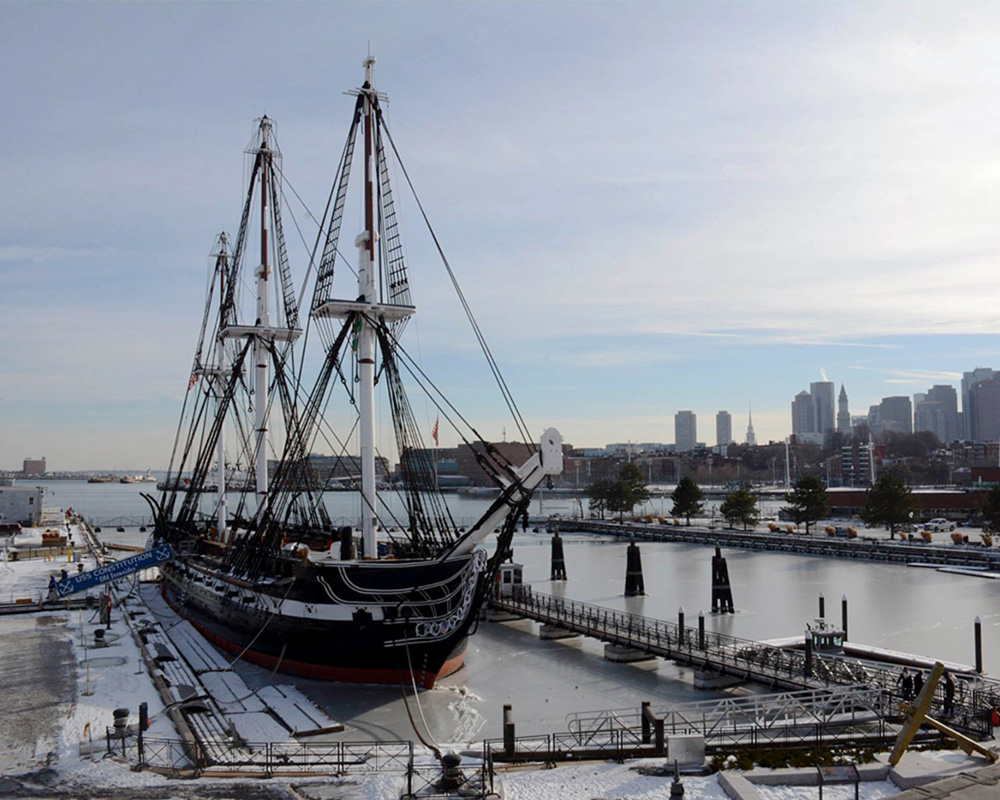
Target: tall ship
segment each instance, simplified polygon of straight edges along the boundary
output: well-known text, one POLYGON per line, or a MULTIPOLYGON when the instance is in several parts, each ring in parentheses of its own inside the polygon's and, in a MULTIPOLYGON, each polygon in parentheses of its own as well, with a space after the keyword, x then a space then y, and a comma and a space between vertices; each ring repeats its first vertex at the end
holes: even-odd
POLYGON ((272 120, 260 119, 247 152, 248 188, 237 236, 218 236, 203 321, 168 474, 160 496, 147 496, 155 518, 154 541, 171 544, 175 557, 162 566, 162 590, 168 602, 219 647, 265 668, 317 679, 429 686, 463 666, 469 633, 536 487, 562 470, 562 437, 553 427, 532 440, 429 223, 430 236, 492 375, 524 438, 524 462, 514 463, 479 434, 422 369, 419 358, 404 347, 402 335, 415 310, 390 176, 401 175, 413 191, 383 116, 384 95, 375 90, 369 56, 362 87, 347 93, 355 98, 353 113, 305 279, 296 291, 281 223, 286 187, 272 120), (432 436, 437 442, 439 421, 467 446, 498 489, 485 514, 473 524, 459 527, 437 485, 434 450, 425 446, 408 393, 422 392, 436 417, 432 436), (324 503, 327 491, 343 489, 344 477, 321 481, 310 468, 309 454, 329 449, 352 463, 347 481, 360 498, 360 519, 349 526, 337 521, 324 503), (353 203, 362 227, 354 240, 356 259, 347 258, 339 240, 345 209, 353 203), (227 458, 253 466, 236 491, 227 484, 227 458), (384 481, 385 448, 399 460, 398 477, 390 486, 384 481), (483 544, 496 531, 495 548, 483 544))

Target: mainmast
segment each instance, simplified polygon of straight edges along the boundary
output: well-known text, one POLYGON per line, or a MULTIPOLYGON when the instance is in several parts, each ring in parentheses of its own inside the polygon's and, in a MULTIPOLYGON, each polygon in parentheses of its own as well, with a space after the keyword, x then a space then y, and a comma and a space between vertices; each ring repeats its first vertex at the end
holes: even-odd
MULTIPOLYGON (((377 558, 377 530, 375 468, 375 407, 374 403, 375 347, 375 331, 370 319, 362 315, 358 337, 359 391, 359 424, 362 494, 362 519, 363 553, 366 558, 377 558)), ((359 249, 358 291, 360 300, 368 305, 378 302, 376 248, 378 233, 376 228, 375 155, 374 137, 375 131, 374 111, 375 107, 372 74, 375 58, 369 55, 364 62, 365 80, 361 90, 363 100, 364 168, 364 204, 365 230, 356 238, 355 243, 359 249)))
MULTIPOLYGON (((268 295, 270 273, 269 262, 269 221, 268 200, 269 192, 267 183, 271 168, 272 153, 269 145, 271 121, 265 116, 261 121, 258 157, 261 163, 258 172, 260 180, 260 211, 261 215, 260 242, 260 264, 256 272, 257 282, 257 326, 265 332, 270 326, 268 295)), ((256 335, 253 342, 253 357, 255 368, 255 397, 254 401, 256 441, 256 488, 258 509, 262 504, 268 490, 267 447, 269 392, 269 355, 264 335, 256 335)))
MULTIPOLYGON (((385 257, 381 229, 386 226, 386 214, 394 221, 394 212, 385 210, 387 187, 380 172, 380 101, 386 97, 375 90, 373 83, 374 56, 364 60, 365 80, 361 88, 347 92, 359 98, 358 110, 349 135, 337 195, 337 209, 341 209, 347 190, 356 132, 364 139, 364 159, 363 194, 364 228, 354 240, 358 250, 358 284, 354 299, 337 299, 329 296, 332 281, 335 246, 341 211, 335 211, 327 237, 327 245, 333 242, 327 274, 317 279, 318 291, 312 311, 314 317, 342 320, 346 324, 352 324, 358 368, 357 383, 357 401, 361 475, 363 558, 377 558, 378 517, 376 483, 375 416, 375 359, 378 327, 400 322, 414 313, 401 264, 386 298, 382 296, 382 289, 388 281, 382 273, 387 270, 392 274, 392 257, 388 266, 380 262, 385 257)), ((387 233, 387 244, 392 245, 394 232, 387 233)))

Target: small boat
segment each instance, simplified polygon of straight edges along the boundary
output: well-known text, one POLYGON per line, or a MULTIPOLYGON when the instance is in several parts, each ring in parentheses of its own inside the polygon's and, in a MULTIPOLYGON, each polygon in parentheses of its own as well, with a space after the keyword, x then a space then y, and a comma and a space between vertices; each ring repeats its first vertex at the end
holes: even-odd
POLYGON ((842 628, 833 624, 824 618, 818 618, 806 625, 806 636, 811 640, 812 652, 819 654, 838 654, 843 653, 846 634, 842 628))

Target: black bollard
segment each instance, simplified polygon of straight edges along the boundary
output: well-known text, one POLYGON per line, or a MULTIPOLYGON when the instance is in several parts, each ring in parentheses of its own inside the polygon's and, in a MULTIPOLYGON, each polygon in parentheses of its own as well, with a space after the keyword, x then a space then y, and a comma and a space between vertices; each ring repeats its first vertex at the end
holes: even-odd
POLYGON ((982 674, 983 670, 982 639, 981 622, 977 615, 974 622, 975 663, 975 669, 978 674, 982 674))
POLYGON ((684 611, 683 607, 680 607, 678 613, 678 644, 683 646, 685 638, 684 615, 684 611))
POLYGON ((842 597, 842 627, 845 641, 847 640, 848 632, 848 601, 845 593, 842 597))
POLYGON ((699 649, 704 650, 705 648, 705 616, 703 611, 700 610, 698 620, 698 643, 699 649))
POLYGON ((627 549, 625 587, 625 597, 631 597, 645 594, 644 589, 644 582, 642 573, 641 556, 638 546, 636 545, 633 537, 630 537, 630 542, 627 549))
POLYGON ((721 554, 721 548, 717 545, 712 560, 712 613, 734 613, 734 607, 730 581, 726 560, 721 554))
POLYGON ((820 593, 818 600, 819 604, 819 619, 825 619, 825 598, 823 593, 820 593))
POLYGON ((553 536, 551 542, 551 580, 566 580, 567 578, 563 546, 563 542, 557 531, 553 536))

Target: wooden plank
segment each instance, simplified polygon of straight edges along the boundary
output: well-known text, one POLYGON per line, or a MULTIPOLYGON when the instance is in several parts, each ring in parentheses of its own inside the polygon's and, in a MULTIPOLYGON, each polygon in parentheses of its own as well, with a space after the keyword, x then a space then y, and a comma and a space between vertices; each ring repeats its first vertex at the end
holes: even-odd
POLYGON ((344 731, 344 725, 332 719, 294 686, 282 685, 265 687, 256 692, 269 709, 283 720, 297 737, 344 731))

